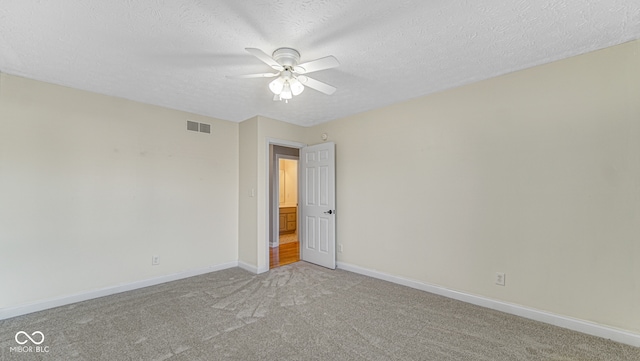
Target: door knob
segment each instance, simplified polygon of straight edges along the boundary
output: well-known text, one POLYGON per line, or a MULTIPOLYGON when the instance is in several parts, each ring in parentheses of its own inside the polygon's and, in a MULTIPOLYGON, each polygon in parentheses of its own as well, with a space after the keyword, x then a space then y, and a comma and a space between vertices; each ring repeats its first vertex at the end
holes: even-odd
POLYGON ((328 210, 330 211, 325 211, 324 214, 330 214, 330 215, 334 213, 334 211, 332 210, 328 210))

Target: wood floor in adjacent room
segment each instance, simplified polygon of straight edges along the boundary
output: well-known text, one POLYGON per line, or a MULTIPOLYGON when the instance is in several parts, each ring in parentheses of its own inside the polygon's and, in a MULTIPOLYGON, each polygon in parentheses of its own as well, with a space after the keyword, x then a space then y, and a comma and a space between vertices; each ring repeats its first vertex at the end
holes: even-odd
POLYGON ((299 241, 282 244, 278 247, 270 248, 270 268, 278 267, 300 261, 299 252, 299 241))

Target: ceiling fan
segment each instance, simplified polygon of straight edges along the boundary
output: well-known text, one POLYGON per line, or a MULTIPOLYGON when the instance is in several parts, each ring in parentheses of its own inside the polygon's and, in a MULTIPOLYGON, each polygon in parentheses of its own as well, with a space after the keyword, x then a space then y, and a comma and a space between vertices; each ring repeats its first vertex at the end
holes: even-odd
POLYGON ((283 47, 275 50, 271 57, 261 50, 256 48, 245 48, 246 51, 253 55, 277 72, 272 72, 234 76, 228 76, 228 78, 240 79, 253 78, 271 78, 275 77, 277 78, 269 83, 269 88, 274 94, 273 101, 283 100, 286 102, 304 91, 305 86, 325 94, 330 95, 336 91, 336 88, 323 82, 316 80, 305 75, 309 73, 332 68, 339 66, 338 60, 333 56, 328 56, 315 60, 299 64, 300 54, 297 50, 290 48, 283 47))

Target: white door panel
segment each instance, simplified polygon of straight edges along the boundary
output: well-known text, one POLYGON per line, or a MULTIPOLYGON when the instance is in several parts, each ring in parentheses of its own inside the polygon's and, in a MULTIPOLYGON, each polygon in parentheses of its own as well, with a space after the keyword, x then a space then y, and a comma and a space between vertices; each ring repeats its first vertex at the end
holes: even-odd
POLYGON ((301 201, 302 227, 301 252, 302 260, 320 265, 334 270, 336 266, 335 251, 336 247, 335 230, 335 143, 328 142, 300 149, 302 162, 301 167, 302 187, 301 194, 303 199, 301 201))

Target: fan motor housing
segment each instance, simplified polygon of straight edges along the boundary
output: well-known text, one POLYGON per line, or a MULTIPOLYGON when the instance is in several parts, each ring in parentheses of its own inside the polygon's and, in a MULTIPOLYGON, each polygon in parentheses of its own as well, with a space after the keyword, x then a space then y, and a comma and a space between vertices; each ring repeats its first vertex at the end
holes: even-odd
POLYGON ((272 55, 273 59, 283 66, 291 67, 297 64, 300 59, 300 55, 298 51, 294 49, 290 48, 279 48, 274 51, 272 55))

